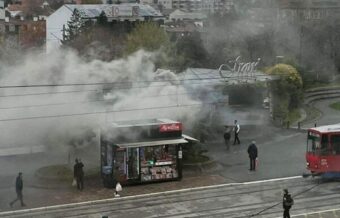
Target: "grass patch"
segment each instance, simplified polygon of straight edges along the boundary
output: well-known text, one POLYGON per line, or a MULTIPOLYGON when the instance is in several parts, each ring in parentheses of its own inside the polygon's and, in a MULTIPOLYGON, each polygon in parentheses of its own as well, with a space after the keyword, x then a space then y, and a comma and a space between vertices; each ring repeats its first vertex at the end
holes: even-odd
POLYGON ((340 112, 340 102, 336 102, 331 104, 328 106, 334 109, 337 110, 339 110, 340 112))
POLYGON ((291 111, 290 111, 288 115, 288 121, 291 123, 293 123, 299 120, 301 116, 300 111, 299 109, 295 109, 291 111))
POLYGON ((305 108, 304 109, 306 113, 306 119, 302 121, 304 122, 302 123, 307 123, 316 119, 319 117, 320 117, 321 113, 319 110, 314 107, 307 105, 303 107, 305 108))

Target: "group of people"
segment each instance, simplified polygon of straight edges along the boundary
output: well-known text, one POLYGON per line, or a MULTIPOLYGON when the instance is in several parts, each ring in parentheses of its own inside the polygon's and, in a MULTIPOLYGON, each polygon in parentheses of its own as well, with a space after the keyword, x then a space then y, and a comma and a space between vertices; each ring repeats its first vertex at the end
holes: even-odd
POLYGON ((237 122, 237 120, 235 120, 234 123, 234 127, 232 128, 229 126, 225 126, 224 138, 225 142, 226 145, 228 150, 230 149, 230 143, 231 133, 233 130, 234 134, 234 140, 233 145, 238 144, 240 144, 240 141, 238 135, 240 131, 240 126, 237 122))
MULTIPOLYGON (((239 125, 237 120, 234 120, 234 127, 231 129, 229 126, 225 126, 224 138, 227 149, 228 151, 230 148, 230 143, 231 133, 233 130, 234 134, 234 140, 233 145, 240 144, 239 134, 240 130, 240 125, 239 125)), ((248 146, 248 150, 247 151, 249 156, 250 162, 250 166, 249 170, 251 171, 255 171, 256 169, 256 164, 258 153, 256 143, 255 141, 251 141, 253 142, 248 146)))
MULTIPOLYGON (((238 144, 240 144, 239 134, 240 130, 240 126, 237 121, 238 120, 234 120, 234 125, 232 129, 230 126, 225 126, 224 138, 227 149, 228 150, 230 149, 230 145, 231 133, 233 130, 234 134, 234 138, 233 145, 238 144)), ((247 151, 250 161, 250 166, 249 170, 251 171, 255 171, 257 166, 258 148, 257 150, 256 142, 252 141, 250 145, 248 147, 247 151)), ((283 218, 290 218, 290 214, 289 212, 294 202, 290 194, 289 194, 287 189, 284 189, 283 202, 282 200, 283 210, 284 208, 283 218)))

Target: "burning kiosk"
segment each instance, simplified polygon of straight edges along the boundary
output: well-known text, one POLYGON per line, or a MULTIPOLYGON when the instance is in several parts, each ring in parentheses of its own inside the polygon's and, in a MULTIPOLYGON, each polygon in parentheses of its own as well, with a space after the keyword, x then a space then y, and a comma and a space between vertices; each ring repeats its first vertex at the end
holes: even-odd
POLYGON ((190 140, 197 140, 186 135, 182 134, 182 123, 166 119, 156 119, 150 120, 117 122, 112 124, 101 131, 101 173, 105 187, 113 187, 116 181, 118 181, 123 184, 131 184, 161 181, 178 180, 182 179, 182 146, 190 140))

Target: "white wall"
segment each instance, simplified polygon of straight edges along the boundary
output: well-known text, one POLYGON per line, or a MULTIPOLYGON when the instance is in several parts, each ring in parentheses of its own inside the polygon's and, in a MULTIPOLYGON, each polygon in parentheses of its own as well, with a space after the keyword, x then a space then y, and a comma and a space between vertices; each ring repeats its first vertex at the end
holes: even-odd
POLYGON ((0 0, 0 20, 4 20, 5 18, 4 2, 4 0, 0 0))
POLYGON ((48 53, 60 47, 61 43, 63 26, 67 27, 67 21, 69 21, 72 15, 73 11, 72 11, 65 5, 61 7, 47 18, 46 23, 46 49, 47 53, 48 53))

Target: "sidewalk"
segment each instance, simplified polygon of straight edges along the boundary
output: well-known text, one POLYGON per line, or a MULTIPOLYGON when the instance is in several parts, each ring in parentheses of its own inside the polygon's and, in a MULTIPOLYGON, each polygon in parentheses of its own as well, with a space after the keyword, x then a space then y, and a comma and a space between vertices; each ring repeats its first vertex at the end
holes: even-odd
MULTIPOLYGON (((83 191, 79 191, 69 183, 62 183, 59 187, 55 183, 52 188, 50 181, 40 181, 39 184, 32 184, 32 181, 25 186, 24 195, 24 200, 27 206, 23 208, 17 205, 12 208, 8 207, 8 203, 0 209, 0 211, 8 211, 12 210, 25 209, 48 206, 96 200, 114 198, 114 190, 110 189, 104 188, 101 182, 101 178, 92 178, 94 179, 85 180, 85 187, 83 191), (38 191, 38 196, 36 195, 34 191, 38 191)), ((221 184, 231 182, 218 175, 201 175, 191 176, 184 175, 182 181, 173 181, 140 185, 128 186, 123 186, 123 190, 120 194, 120 196, 129 196, 153 193, 158 192, 175 190, 198 187, 221 184)), ((27 177, 25 181, 29 181, 27 177)), ((33 181, 37 183, 37 180, 33 181)))

